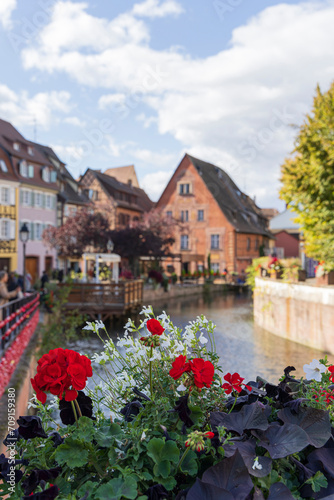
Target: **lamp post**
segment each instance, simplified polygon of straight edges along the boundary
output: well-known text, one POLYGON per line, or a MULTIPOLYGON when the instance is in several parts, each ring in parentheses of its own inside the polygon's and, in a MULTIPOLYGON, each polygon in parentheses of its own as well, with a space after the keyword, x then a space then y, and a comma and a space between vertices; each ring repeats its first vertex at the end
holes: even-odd
POLYGON ((23 293, 25 293, 26 271, 26 265, 25 261, 26 255, 26 244, 29 239, 29 230, 26 223, 24 223, 21 228, 19 233, 20 237, 20 241, 22 242, 23 246, 23 293))
POLYGON ((112 240, 110 238, 107 243, 107 249, 108 253, 112 253, 112 252, 114 248, 114 244, 112 240))

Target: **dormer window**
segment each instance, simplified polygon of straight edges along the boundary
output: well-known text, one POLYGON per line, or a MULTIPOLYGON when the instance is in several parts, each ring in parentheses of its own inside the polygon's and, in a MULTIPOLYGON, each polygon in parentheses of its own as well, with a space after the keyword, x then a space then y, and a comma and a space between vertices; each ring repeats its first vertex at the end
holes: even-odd
POLYGON ((8 173, 8 169, 6 164, 4 160, 2 159, 0 159, 0 169, 1 171, 6 173, 7 171, 8 173))
POLYGON ((28 149, 28 154, 32 156, 34 155, 34 151, 32 147, 30 146, 28 146, 27 151, 28 149))
POLYGON ((57 173, 56 171, 52 171, 51 174, 51 183, 55 183, 57 180, 57 173))
POLYGON ((29 166, 28 164, 28 176, 29 178, 33 178, 34 176, 34 166, 30 164, 29 166))
POLYGON ((28 177, 28 166, 26 162, 27 161, 23 161, 25 160, 21 161, 19 165, 19 169, 20 175, 24 177, 28 177))
POLYGON ((13 145, 13 149, 16 151, 20 151, 20 144, 16 142, 14 142, 13 145))

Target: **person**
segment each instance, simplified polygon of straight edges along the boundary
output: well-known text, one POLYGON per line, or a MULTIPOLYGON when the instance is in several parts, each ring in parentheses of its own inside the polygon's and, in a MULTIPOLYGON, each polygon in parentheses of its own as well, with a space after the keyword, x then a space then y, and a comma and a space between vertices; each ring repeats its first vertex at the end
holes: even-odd
POLYGON ((26 292, 30 290, 31 290, 32 281, 32 277, 30 273, 28 273, 26 274, 25 285, 25 292, 26 292))
POLYGON ((58 275, 58 279, 59 283, 62 283, 63 282, 64 272, 62 268, 60 271, 59 269, 58 275))
POLYGON ((44 289, 47 282, 49 282, 49 278, 46 271, 44 269, 43 274, 41 278, 41 288, 44 289))
POLYGON ((18 283, 14 272, 10 272, 8 276, 7 288, 9 292, 13 291, 14 290, 18 287, 18 283))
POLYGON ((0 320, 1 322, 3 318, 3 310, 1 306, 3 306, 11 299, 16 297, 21 290, 21 289, 22 288, 18 287, 14 290, 10 292, 8 292, 7 287, 8 275, 7 271, 0 271, 0 320))

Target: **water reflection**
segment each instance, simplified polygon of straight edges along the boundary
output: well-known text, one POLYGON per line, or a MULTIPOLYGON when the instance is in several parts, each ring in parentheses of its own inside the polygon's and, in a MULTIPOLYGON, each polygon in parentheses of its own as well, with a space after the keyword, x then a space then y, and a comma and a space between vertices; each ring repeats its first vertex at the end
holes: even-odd
MULTIPOLYGON (((203 314, 217 325, 215 336, 217 351, 221 359, 221 364, 225 373, 237 371, 248 380, 254 380, 257 374, 272 382, 277 382, 285 367, 289 365, 295 366, 297 376, 303 375, 302 366, 315 358, 318 359, 324 356, 323 352, 278 337, 254 325, 252 313, 252 302, 250 297, 244 295, 228 294, 202 297, 188 297, 180 299, 166 300, 153 308, 157 315, 164 309, 177 326, 184 326, 198 315, 203 314)), ((81 340, 69 347, 88 353, 99 352, 101 344, 97 338, 91 337, 89 339, 81 340)), ((329 355, 329 360, 334 363, 334 355, 329 355)), ((114 329, 111 336, 115 339, 117 333, 114 329)))

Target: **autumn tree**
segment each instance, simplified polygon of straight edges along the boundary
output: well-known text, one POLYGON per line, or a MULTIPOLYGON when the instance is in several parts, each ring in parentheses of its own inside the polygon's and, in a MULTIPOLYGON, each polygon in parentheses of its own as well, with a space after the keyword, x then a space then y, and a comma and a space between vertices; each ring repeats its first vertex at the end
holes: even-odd
POLYGON ((282 175, 281 180, 283 184, 280 193, 281 197, 297 215, 296 220, 301 225, 305 241, 307 255, 321 261, 325 261, 327 269, 334 269, 334 81, 329 90, 324 93, 317 87, 312 110, 305 120, 299 131, 292 156, 286 160, 282 167, 282 175))
POLYGON ((73 216, 68 218, 63 226, 57 227, 50 227, 45 230, 43 234, 43 240, 49 246, 56 249, 59 255, 64 258, 76 257, 80 258, 87 246, 92 245, 97 252, 104 252, 107 248, 107 243, 110 236, 109 224, 106 218, 100 212, 95 212, 91 209, 82 209, 73 216))

